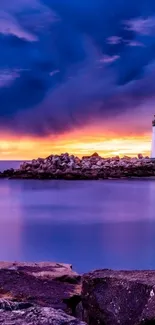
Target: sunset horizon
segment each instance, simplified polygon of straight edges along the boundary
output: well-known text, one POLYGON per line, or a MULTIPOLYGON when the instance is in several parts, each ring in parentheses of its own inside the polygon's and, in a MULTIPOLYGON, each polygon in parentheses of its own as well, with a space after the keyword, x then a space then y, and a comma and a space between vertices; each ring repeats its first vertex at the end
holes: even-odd
POLYGON ((150 157, 151 149, 151 133, 146 133, 139 135, 134 134, 130 135, 115 135, 115 138, 112 133, 108 136, 101 133, 94 132, 87 130, 86 134, 82 131, 72 131, 68 133, 64 133, 63 135, 41 137, 37 137, 19 136, 0 137, 0 160, 26 160, 35 159, 39 157, 45 158, 52 154, 57 154, 68 153, 80 157, 87 155, 91 155, 96 151, 100 156, 104 157, 121 156, 119 157, 127 156, 132 157, 136 156, 140 153, 144 155, 150 157))

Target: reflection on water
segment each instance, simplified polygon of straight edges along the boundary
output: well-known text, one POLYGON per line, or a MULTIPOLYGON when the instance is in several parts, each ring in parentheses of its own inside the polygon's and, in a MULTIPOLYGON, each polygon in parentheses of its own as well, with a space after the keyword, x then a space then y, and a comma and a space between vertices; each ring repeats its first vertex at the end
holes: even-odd
POLYGON ((155 182, 150 180, 118 181, 77 181, 72 182, 66 181, 48 181, 0 180, 0 260, 11 260, 32 261, 47 260, 72 263, 79 272, 84 272, 91 269, 100 268, 130 269, 155 268, 155 261, 154 257, 155 245, 155 182))

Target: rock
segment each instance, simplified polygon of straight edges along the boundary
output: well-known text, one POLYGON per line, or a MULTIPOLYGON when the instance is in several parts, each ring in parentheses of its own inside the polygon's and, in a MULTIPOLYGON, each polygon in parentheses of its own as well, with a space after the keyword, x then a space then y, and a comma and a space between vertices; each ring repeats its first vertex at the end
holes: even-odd
POLYGON ((85 160, 90 159, 91 156, 84 156, 83 155, 82 160, 85 160))
POLYGON ((124 156, 123 159, 125 160, 129 160, 132 159, 128 156, 124 156))
POLYGON ((80 165, 74 165, 74 169, 80 169, 81 168, 80 165))
POLYGON ((110 166, 116 166, 116 161, 115 160, 110 162, 110 166))
POLYGON ((101 156, 97 155, 99 154, 95 152, 95 153, 91 155, 91 157, 98 158, 101 156))
POLYGON ((83 278, 82 293, 83 319, 90 325, 132 325, 155 324, 155 271, 121 271, 99 270, 86 274, 83 278))
POLYGON ((103 163, 102 160, 100 160, 95 164, 100 167, 100 165, 101 167, 103 163))
POLYGON ((97 165, 92 165, 91 168, 93 170, 101 168, 97 165))
POLYGON ((85 323, 77 319, 66 314, 61 310, 56 310, 52 308, 44 307, 33 307, 25 310, 7 311, 6 311, 2 309, 0 311, 0 324, 7 325, 58 325, 84 325, 85 323))
POLYGON ((131 162, 132 164, 136 164, 138 159, 137 157, 133 157, 135 158, 131 158, 131 162))
POLYGON ((75 318, 76 316, 79 320, 83 320, 84 316, 84 311, 82 301, 80 301, 78 305, 76 307, 75 314, 75 318))
POLYGON ((85 161, 83 162, 82 163, 82 169, 88 169, 92 166, 91 165, 89 161, 85 161))
POLYGON ((24 302, 8 300, 0 298, 0 310, 2 309, 6 311, 21 310, 26 309, 34 306, 32 304, 28 302, 24 302))
POLYGON ((111 166, 110 165, 110 163, 109 162, 105 162, 104 166, 107 167, 111 166))
POLYGON ((142 154, 138 154, 138 159, 143 159, 143 155, 142 154))
POLYGON ((120 159, 120 157, 118 156, 116 156, 112 158, 112 160, 117 161, 121 160, 120 159))
POLYGON ((14 300, 36 304, 42 306, 52 307, 56 309, 62 309, 70 314, 74 314, 76 306, 81 300, 81 276, 76 273, 72 271, 71 265, 54 263, 4 263, 0 262, 0 298, 14 300))

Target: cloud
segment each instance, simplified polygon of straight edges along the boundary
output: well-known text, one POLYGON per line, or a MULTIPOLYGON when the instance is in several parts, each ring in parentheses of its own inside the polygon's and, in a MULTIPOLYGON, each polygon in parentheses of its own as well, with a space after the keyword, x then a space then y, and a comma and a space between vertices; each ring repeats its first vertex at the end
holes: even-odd
POLYGON ((133 47, 138 47, 136 46, 140 47, 139 46, 141 47, 146 46, 144 44, 138 41, 135 40, 127 42, 127 45, 133 47))
POLYGON ((53 70, 55 71, 51 71, 50 74, 51 77, 60 72, 59 70, 53 70))
POLYGON ((0 73, 0 87, 6 87, 10 86, 13 81, 20 77, 20 75, 19 70, 1 70, 0 73))
POLYGON ((125 21, 124 22, 125 26, 126 24, 126 29, 129 30, 136 32, 138 34, 146 35, 155 34, 155 17, 151 17, 145 18, 137 17, 139 18, 132 19, 125 21))
POLYGON ((30 33, 23 29, 15 18, 9 14, 5 12, 0 10, 0 33, 4 34, 5 35, 13 35, 20 38, 24 39, 31 42, 32 41, 37 41, 37 36, 36 36, 31 33, 30 33))
POLYGON ((1 53, 0 62, 1 82, 0 95, 1 101, 0 122, 1 129, 27 134, 44 135, 50 133, 57 134, 73 128, 77 128, 97 118, 106 123, 107 119, 116 116, 121 116, 127 112, 131 113, 150 99, 154 101, 155 85, 154 52, 155 48, 154 29, 155 5, 153 0, 142 1, 143 5, 133 0, 127 0, 126 6, 122 6, 122 1, 116 0, 106 1, 98 0, 73 0, 44 0, 40 1, 34 0, 1 0, 0 27, 0 47, 1 53), (17 73, 18 77, 14 76, 13 71, 17 73))
POLYGON ((107 38, 107 43, 111 45, 115 45, 121 43, 122 39, 121 37, 117 36, 112 36, 107 38))
POLYGON ((5 0, 1 0, 1 8, 6 11, 8 12, 8 11, 12 13, 19 13, 27 11, 27 10, 36 11, 36 10, 41 12, 46 10, 49 11, 49 8, 43 4, 43 2, 39 0, 11 0, 13 1, 5 0))
POLYGON ((14 0, 10 1, 6 0, 1 0, 0 19, 0 33, 7 35, 9 34, 21 38, 31 42, 34 41, 38 41, 38 34, 44 29, 49 27, 51 23, 55 22, 60 19, 53 11, 43 4, 38 0, 31 0, 33 1, 25 0, 14 0))
POLYGON ((114 55, 112 56, 108 55, 104 55, 103 57, 99 59, 99 62, 102 63, 111 63, 119 59, 121 57, 118 55, 114 55))
MULTIPOLYGON (((148 131, 146 129, 152 125, 148 123, 149 117, 149 112, 146 110, 150 107, 149 103, 150 99, 154 102, 155 98, 155 85, 153 81, 155 77, 155 62, 152 66, 147 66, 144 77, 138 80, 133 80, 126 84, 120 86, 116 84, 116 79, 111 68, 111 74, 108 67, 104 66, 102 73, 96 69, 96 64, 92 65, 89 60, 83 69, 78 70, 77 74, 68 79, 63 83, 57 86, 53 91, 49 91, 46 97, 42 100, 40 104, 34 106, 28 111, 19 111, 14 118, 13 122, 7 124, 10 129, 16 127, 20 134, 24 134, 26 133, 41 136, 52 134, 57 134, 57 135, 75 128, 80 128, 84 125, 91 124, 97 119, 100 124, 103 119, 103 131, 104 129, 104 124, 109 123, 115 127, 115 120, 117 125, 117 131, 119 128, 119 123, 126 123, 130 121, 129 125, 126 127, 126 131, 132 129, 138 132, 148 131), (143 110, 142 120, 140 121, 138 116, 142 106, 143 110), (137 124, 135 124, 135 118, 137 119, 137 124), (127 113, 128 118, 124 119, 127 113)), ((153 113, 153 104, 150 110, 150 120, 153 113)))

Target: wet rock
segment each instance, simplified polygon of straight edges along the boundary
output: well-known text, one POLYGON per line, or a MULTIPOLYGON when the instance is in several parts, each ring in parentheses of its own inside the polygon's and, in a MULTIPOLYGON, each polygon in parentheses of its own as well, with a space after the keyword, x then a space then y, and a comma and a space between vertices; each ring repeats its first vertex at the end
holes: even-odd
POLYGON ((2 309, 0 311, 0 324, 7 325, 50 325, 48 324, 55 325, 84 325, 85 323, 77 319, 66 314, 61 310, 56 310, 52 308, 44 307, 33 307, 25 310, 7 311, 6 311, 2 309))
POLYGON ((155 324, 155 271, 122 271, 100 270, 84 275, 82 289, 82 308, 83 306, 82 314, 83 314, 82 318, 90 325, 132 325, 155 324))
POLYGON ((61 309, 65 311, 70 314, 73 314, 74 310, 81 299, 81 276, 76 273, 72 271, 71 265, 54 263, 4 263, 0 262, 0 299, 7 299, 36 304, 39 306, 45 306, 52 307, 56 309, 61 309))

